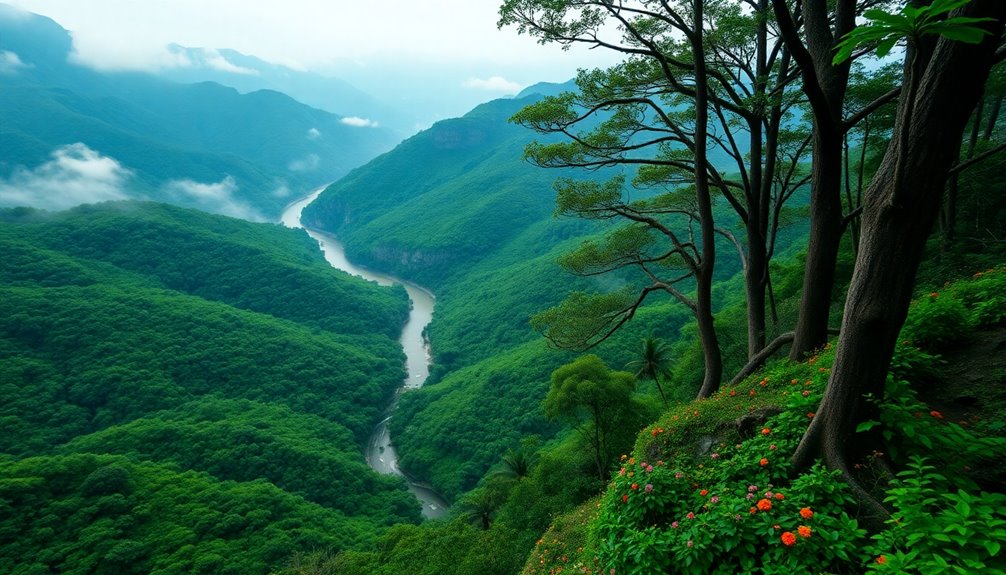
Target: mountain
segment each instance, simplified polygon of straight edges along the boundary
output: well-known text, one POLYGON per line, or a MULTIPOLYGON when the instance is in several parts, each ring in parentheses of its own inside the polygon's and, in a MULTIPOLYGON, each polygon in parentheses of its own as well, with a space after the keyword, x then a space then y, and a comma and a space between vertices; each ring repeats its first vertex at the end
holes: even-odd
POLYGON ((210 81, 234 88, 243 93, 266 89, 284 93, 305 104, 342 116, 354 118, 393 130, 403 136, 412 133, 414 121, 401 111, 360 90, 344 80, 265 61, 253 56, 229 49, 195 48, 172 44, 167 48, 179 64, 159 71, 159 76, 182 83, 194 83, 210 81))
POLYGON ((307 106, 277 91, 261 90, 245 94, 216 83, 183 84, 140 73, 101 73, 72 63, 70 34, 52 20, 0 4, 0 50, 4 88, 0 93, 0 158, 0 204, 63 208, 87 201, 132 198, 166 201, 249 219, 274 219, 288 202, 312 188, 334 180, 393 146, 399 138, 390 130, 307 106))
POLYGON ((409 309, 403 288, 385 288, 332 269, 304 231, 248 222, 161 204, 115 202, 52 213, 23 208, 0 210, 0 397, 0 489, 6 508, 0 523, 0 571, 144 573, 159 572, 269 573, 295 554, 320 547, 342 549, 368 544, 390 524, 418 522, 419 507, 400 479, 373 473, 362 458, 363 446, 403 376, 403 355, 395 339, 409 309))

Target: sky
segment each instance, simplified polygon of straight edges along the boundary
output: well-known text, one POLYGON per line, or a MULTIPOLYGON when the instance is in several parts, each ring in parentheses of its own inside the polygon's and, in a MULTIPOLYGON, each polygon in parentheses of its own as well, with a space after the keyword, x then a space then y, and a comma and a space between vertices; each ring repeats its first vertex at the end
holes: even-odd
POLYGON ((557 45, 540 46, 534 38, 519 35, 514 28, 497 29, 499 0, 30 0, 5 0, 16 7, 50 17, 72 33, 78 62, 102 69, 133 69, 148 70, 174 65, 166 46, 172 42, 188 47, 229 48, 273 62, 342 78, 379 97, 410 85, 431 84, 422 89, 456 90, 474 103, 509 94, 540 81, 562 82, 574 77, 578 68, 612 65, 613 55, 584 49, 564 51, 557 45))

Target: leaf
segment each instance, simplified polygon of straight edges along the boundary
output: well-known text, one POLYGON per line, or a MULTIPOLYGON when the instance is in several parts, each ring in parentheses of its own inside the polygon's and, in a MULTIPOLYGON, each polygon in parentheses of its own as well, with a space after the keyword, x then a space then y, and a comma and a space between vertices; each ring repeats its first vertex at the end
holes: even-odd
POLYGON ((859 433, 867 431, 881 424, 880 422, 875 420, 868 420, 860 423, 856 428, 856 433, 859 433))
POLYGON ((983 544, 988 552, 990 556, 997 556, 1002 546, 998 541, 992 541, 988 540, 983 542, 983 544))

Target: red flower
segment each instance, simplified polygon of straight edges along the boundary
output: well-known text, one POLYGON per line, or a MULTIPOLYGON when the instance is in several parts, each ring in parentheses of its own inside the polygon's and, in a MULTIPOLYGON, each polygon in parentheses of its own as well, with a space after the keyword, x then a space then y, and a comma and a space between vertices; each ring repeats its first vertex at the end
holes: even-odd
POLYGON ((623 503, 627 503, 629 498, 630 497, 626 494, 622 496, 622 499, 623 503))
POLYGON ((815 415, 815 413, 813 412, 808 412, 807 415, 807 417, 812 419, 815 415))
POLYGON ((705 496, 708 494, 708 490, 704 489, 703 488, 700 492, 700 496, 705 496))
POLYGON ((759 464, 760 466, 764 466, 768 465, 769 462, 767 458, 762 458, 761 460, 760 458, 759 464))
POLYGON ((634 490, 638 490, 638 483, 634 483, 631 485, 631 489, 634 490))
POLYGON ((931 416, 937 419, 943 419, 943 415, 938 411, 934 410, 930 412, 931 416))
POLYGON ((886 564, 887 561, 885 555, 881 555, 876 558, 876 563, 882 565, 886 564))
POLYGON ((781 540, 785 546, 789 547, 793 546, 797 542, 796 536, 791 532, 787 531, 781 534, 781 540))

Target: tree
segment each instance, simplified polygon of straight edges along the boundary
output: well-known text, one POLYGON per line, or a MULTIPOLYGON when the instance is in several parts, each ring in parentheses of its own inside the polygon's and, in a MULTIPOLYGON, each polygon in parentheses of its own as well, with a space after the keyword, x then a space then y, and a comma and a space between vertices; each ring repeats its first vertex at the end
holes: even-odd
POLYGON ((716 260, 715 235, 719 234, 737 247, 745 276, 748 318, 748 356, 753 356, 765 345, 767 292, 771 285, 768 272, 783 204, 802 183, 799 167, 807 142, 784 129, 784 119, 795 102, 789 87, 794 78, 790 57, 768 23, 768 0, 721 2, 641 0, 637 2, 509 0, 501 7, 501 25, 516 24, 520 31, 563 45, 582 43, 623 53, 628 60, 607 70, 582 71, 577 80, 579 92, 546 99, 519 112, 513 120, 544 134, 562 134, 566 142, 529 145, 526 156, 533 162, 546 167, 608 168, 619 167, 637 170, 631 184, 643 193, 628 199, 621 176, 605 184, 559 180, 558 214, 631 223, 613 233, 603 245, 588 244, 563 262, 569 270, 582 275, 597 275, 631 267, 640 270, 646 282, 641 289, 592 298, 576 293, 564 309, 537 318, 547 337, 560 346, 585 350, 605 339, 632 317, 651 293, 666 292, 690 308, 696 317, 706 364, 700 398, 716 391, 723 368, 708 295, 716 260), (717 225, 713 217, 714 195, 725 199, 746 232, 740 239, 727 225, 717 225), (603 23, 616 23, 623 32, 622 40, 604 38, 603 23), (563 312, 573 309, 596 316, 594 325, 577 318, 572 327, 564 319, 580 315, 563 312), (723 158, 718 166, 709 161, 711 150, 723 158))
POLYGON ((663 404, 666 406, 666 397, 660 379, 669 376, 670 360, 670 346, 659 338, 649 337, 642 341, 641 357, 628 363, 626 369, 635 370, 635 377, 642 379, 652 379, 656 385, 663 404))
POLYGON ((630 425, 642 410, 634 400, 635 378, 629 372, 612 372, 597 355, 587 355, 557 369, 552 373, 550 389, 543 402, 543 411, 549 420, 563 420, 575 426, 592 449, 599 480, 603 482, 607 479, 608 466, 614 458, 612 449, 615 438, 625 434, 626 428, 631 433, 637 430, 630 425))
MULTIPOLYGON (((801 467, 820 455, 828 466, 840 471, 862 501, 866 520, 877 526, 886 512, 852 474, 856 446, 864 443, 851 441, 857 425, 869 411, 866 396, 881 397, 897 338, 906 317, 918 266, 938 213, 949 170, 957 158, 960 139, 995 59, 1006 16, 1006 4, 998 0, 952 0, 933 2, 932 7, 968 5, 961 12, 967 18, 988 18, 977 37, 955 30, 940 29, 927 34, 913 27, 901 36, 908 38, 904 71, 905 94, 900 98, 893 137, 881 164, 864 195, 861 244, 847 298, 834 364, 823 400, 793 459, 801 467)), ((927 13, 909 6, 900 15, 910 19, 927 13)), ((974 26, 970 19, 961 26, 974 26)))

